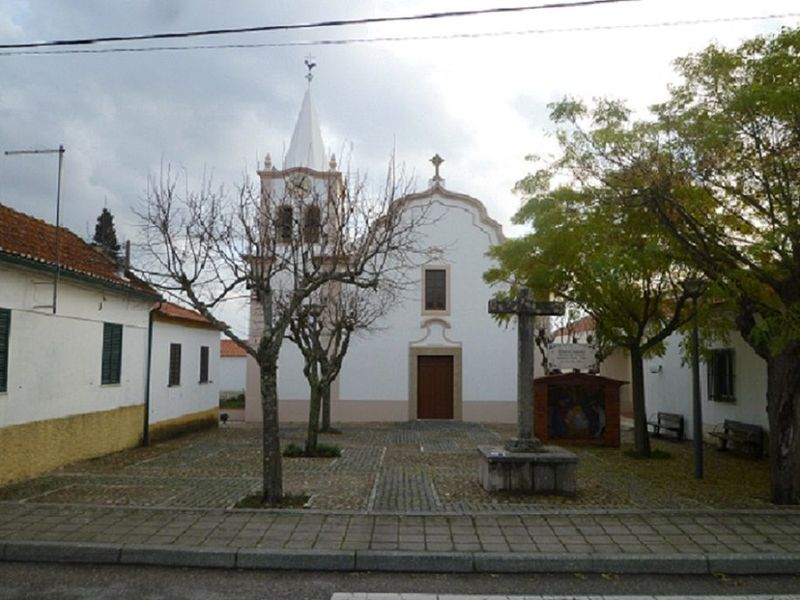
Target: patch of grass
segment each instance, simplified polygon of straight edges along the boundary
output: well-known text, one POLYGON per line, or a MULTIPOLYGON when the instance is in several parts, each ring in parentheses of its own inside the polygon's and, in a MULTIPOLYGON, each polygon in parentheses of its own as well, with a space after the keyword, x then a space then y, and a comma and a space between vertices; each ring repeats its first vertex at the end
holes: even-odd
POLYGON ((238 396, 220 400, 219 405, 221 409, 245 409, 245 395, 243 394, 236 395, 238 396))
POLYGON ((234 508, 259 509, 282 508, 304 508, 310 498, 308 494, 285 495, 279 502, 271 504, 263 502, 263 498, 261 494, 257 494, 244 497, 234 505, 234 508))
POLYGON ((294 443, 289 443, 283 451, 283 456, 288 458, 301 457, 309 457, 332 458, 341 456, 341 451, 339 447, 334 445, 322 443, 318 443, 316 451, 317 452, 307 453, 304 447, 294 443))
POLYGON ((672 458, 672 454, 666 451, 658 449, 651 449, 650 455, 641 454, 634 449, 628 449, 622 452, 626 457, 637 459, 668 459, 672 458))
POLYGON ((320 432, 321 433, 336 435, 341 435, 342 431, 333 427, 328 428, 330 429, 321 429, 320 432))

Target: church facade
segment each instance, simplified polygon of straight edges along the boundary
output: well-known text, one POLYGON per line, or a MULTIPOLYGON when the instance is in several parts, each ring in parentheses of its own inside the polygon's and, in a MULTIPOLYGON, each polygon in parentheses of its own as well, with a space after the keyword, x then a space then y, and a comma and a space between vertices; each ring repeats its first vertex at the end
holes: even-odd
MULTIPOLYGON (((438 173, 441 160, 436 157, 436 173, 425 190, 394 201, 404 203, 404 210, 424 210, 427 215, 416 236, 420 261, 408 269, 402 299, 393 306, 372 331, 354 334, 340 373, 331 390, 331 414, 333 423, 435 419, 493 422, 516 422, 516 332, 514 326, 499 325, 488 313, 487 305, 495 290, 483 282, 483 273, 493 265, 487 250, 505 240, 501 226, 488 215, 485 206, 476 198, 449 190, 438 173)), ((289 202, 294 197, 296 206, 279 207, 289 215, 309 209, 302 196, 312 193, 328 202, 335 202, 342 180, 334 158, 327 159, 309 89, 306 93, 289 149, 280 169, 267 158, 261 177, 262 193, 283 194, 289 202)), ((309 389, 303 374, 303 359, 296 347, 289 340, 282 346, 278 376, 279 415, 282 422, 303 421, 308 419, 309 389)), ((260 422, 261 412, 257 364, 248 358, 245 420, 260 422)), ((261 329, 256 310, 251 309, 250 338, 257 339, 261 329)))

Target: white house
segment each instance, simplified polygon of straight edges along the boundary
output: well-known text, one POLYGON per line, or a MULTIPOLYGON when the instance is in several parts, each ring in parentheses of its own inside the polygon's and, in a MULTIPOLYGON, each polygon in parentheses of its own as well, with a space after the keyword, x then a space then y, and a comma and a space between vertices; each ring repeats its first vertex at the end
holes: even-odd
POLYGON ((137 446, 145 437, 159 438, 182 430, 217 424, 219 333, 198 314, 162 301, 152 288, 125 270, 117 261, 70 233, 0 204, 0 458, 0 484, 27 478, 65 464, 137 446), (148 370, 148 348, 152 359, 148 370))
POLYGON ((165 301, 154 310, 152 336, 150 391, 148 400, 149 434, 151 440, 163 439, 177 433, 216 425, 218 421, 220 360, 219 355, 219 330, 196 312, 165 301))
MULTIPOLYGON (((728 419, 759 425, 768 431, 768 418, 766 410, 767 371, 765 361, 755 353, 738 332, 730 331, 728 342, 715 342, 709 360, 700 362, 701 401, 704 433, 712 430, 728 419)), ((654 415, 659 411, 680 414, 684 416, 686 437, 691 438, 693 430, 692 394, 692 373, 690 363, 681 353, 681 334, 674 334, 667 339, 667 349, 664 356, 646 360, 644 369, 646 403, 648 415, 654 415)))
POLYGON ((116 263, 64 228, 60 228, 58 264, 56 260, 56 227, 0 204, 0 457, 0 483, 29 477, 62 464, 135 446, 143 436, 149 313, 158 296, 150 287, 118 268, 116 263))
POLYGON ((219 390, 221 399, 235 397, 245 393, 247 353, 232 340, 220 340, 219 390))
MULTIPOLYGON (((351 343, 343 368, 331 391, 332 420, 340 422, 369 421, 403 421, 413 419, 450 419, 472 421, 516 422, 516 328, 497 325, 488 313, 488 302, 494 291, 483 282, 482 275, 492 264, 486 254, 490 247, 505 241, 501 226, 489 217, 483 204, 477 198, 447 190, 438 169, 427 190, 399 199, 411 211, 426 210, 426 224, 418 232, 419 250, 426 258, 406 274, 413 283, 402 302, 398 303, 378 326, 379 332, 357 336, 351 343)), ((342 180, 333 160, 328 163, 309 89, 306 94, 282 170, 269 163, 260 173, 263 190, 286 189, 288 198, 317 190, 321 197, 335 197, 329 191, 342 180)), ((279 413, 281 421, 301 421, 307 419, 309 393, 299 352, 288 341, 282 348, 279 366, 279 413)), ((248 358, 246 420, 257 421, 261 419, 257 366, 248 358)), ((255 338, 261 330, 252 310, 250 338, 255 338)))

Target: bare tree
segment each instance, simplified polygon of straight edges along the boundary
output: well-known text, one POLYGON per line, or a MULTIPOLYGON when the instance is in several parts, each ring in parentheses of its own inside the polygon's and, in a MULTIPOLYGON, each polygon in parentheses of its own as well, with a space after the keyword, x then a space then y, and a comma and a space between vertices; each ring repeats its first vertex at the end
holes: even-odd
POLYGON ((374 331, 380 319, 387 314, 395 302, 399 288, 397 278, 388 278, 375 289, 365 289, 336 282, 329 283, 310 303, 297 312, 290 322, 288 338, 296 344, 304 359, 304 374, 309 384, 310 397, 309 416, 305 449, 306 455, 313 456, 318 452, 318 435, 320 431, 330 431, 330 387, 340 372, 353 333, 374 331), (320 416, 323 422, 320 428, 320 416))
POLYGON ((150 263, 143 272, 164 292, 179 295, 250 355, 259 367, 263 429, 262 452, 263 501, 274 505, 283 497, 278 411, 277 368, 280 350, 291 321, 318 290, 333 282, 365 289, 376 289, 388 271, 400 268, 415 243, 416 217, 408 218, 405 203, 394 201, 408 192, 403 177, 397 177, 392 163, 380 194, 367 193, 363 179, 358 178, 348 185, 337 171, 321 174, 302 168, 289 169, 278 176, 267 162, 260 173, 260 190, 246 178, 234 197, 205 178, 196 191, 190 190, 188 183, 180 191, 177 178, 169 168, 148 182, 145 210, 140 211, 150 263), (227 301, 249 297, 251 305, 251 329, 249 339, 236 334, 219 313, 227 301))

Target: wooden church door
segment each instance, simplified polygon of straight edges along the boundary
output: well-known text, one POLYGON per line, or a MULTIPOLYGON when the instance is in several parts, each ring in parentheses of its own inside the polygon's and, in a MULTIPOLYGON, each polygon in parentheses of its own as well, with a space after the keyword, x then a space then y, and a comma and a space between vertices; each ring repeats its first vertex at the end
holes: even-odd
POLYGON ((417 369, 417 419, 453 419, 454 394, 453 383, 453 355, 419 355, 417 369))

